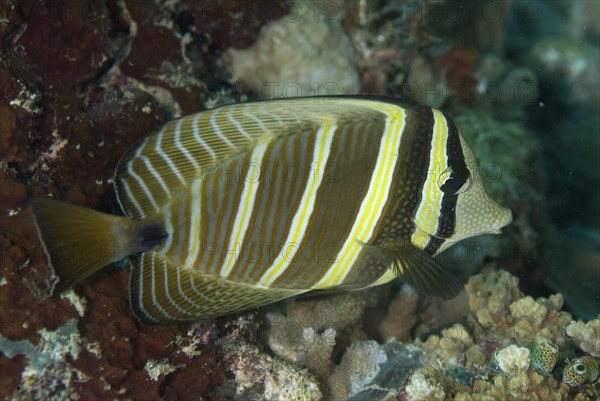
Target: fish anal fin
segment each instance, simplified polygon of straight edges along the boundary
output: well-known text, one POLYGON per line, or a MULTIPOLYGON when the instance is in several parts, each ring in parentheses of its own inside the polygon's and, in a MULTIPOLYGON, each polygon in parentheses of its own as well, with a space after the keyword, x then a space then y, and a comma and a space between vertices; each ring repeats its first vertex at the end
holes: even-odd
POLYGON ((311 301, 320 300, 332 297, 344 295, 364 288, 364 285, 356 286, 338 286, 330 288, 320 289, 314 289, 302 294, 298 296, 297 301, 311 301))
POLYGON ((288 298, 304 291, 297 290, 270 288, 262 288, 248 284, 229 281, 214 277, 192 269, 175 265, 169 262, 161 255, 155 252, 148 252, 141 255, 132 268, 130 279, 130 302, 135 315, 140 320, 146 323, 175 323, 195 321, 205 318, 221 316, 254 308, 288 298))
POLYGON ((454 298, 460 291, 462 287, 456 278, 435 258, 424 251, 409 243, 403 243, 390 246, 378 246, 361 243, 373 257, 400 276, 418 291, 427 295, 448 299, 454 298))

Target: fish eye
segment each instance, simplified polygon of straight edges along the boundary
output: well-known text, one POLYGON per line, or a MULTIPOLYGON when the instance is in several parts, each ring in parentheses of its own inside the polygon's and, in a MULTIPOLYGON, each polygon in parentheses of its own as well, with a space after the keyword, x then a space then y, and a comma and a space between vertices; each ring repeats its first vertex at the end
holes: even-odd
POLYGON ((584 374, 586 372, 586 368, 584 364, 582 363, 576 363, 574 367, 577 373, 580 374, 584 374))
POLYGON ((437 179, 437 184, 439 189, 443 192, 447 194, 453 195, 457 195, 465 192, 471 187, 472 181, 471 176, 468 170, 461 174, 457 173, 452 167, 448 167, 441 172, 437 179))

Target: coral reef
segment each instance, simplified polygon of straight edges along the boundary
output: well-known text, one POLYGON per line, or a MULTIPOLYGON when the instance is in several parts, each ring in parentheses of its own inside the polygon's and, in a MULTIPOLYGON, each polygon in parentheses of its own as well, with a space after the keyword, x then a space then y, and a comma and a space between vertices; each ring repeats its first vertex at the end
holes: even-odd
POLYGON ((600 93, 587 88, 598 88, 600 84, 600 64, 599 59, 600 53, 597 47, 586 42, 575 42, 571 40, 562 38, 550 38, 536 42, 531 49, 527 57, 528 62, 538 73, 540 77, 546 80, 560 80, 562 85, 570 91, 565 98, 569 105, 580 106, 590 106, 594 109, 600 108, 600 93))
POLYGON ((263 24, 287 14, 284 2, 269 2, 269 13, 255 5, 229 1, 221 5, 192 1, 156 2, 122 1, 46 2, 8 0, 0 4, 0 39, 2 58, 0 65, 0 318, 2 341, 0 399, 120 399, 143 400, 198 398, 221 400, 213 389, 226 378, 218 359, 216 345, 206 341, 194 347, 196 353, 188 352, 198 333, 179 326, 146 327, 133 320, 126 301, 128 269, 108 268, 64 295, 38 304, 45 297, 46 267, 25 203, 30 196, 52 196, 84 206, 116 211, 111 188, 113 171, 121 155, 138 140, 170 118, 205 108, 205 101, 221 97, 221 89, 229 87, 228 78, 219 61, 226 48, 253 44, 263 24), (35 368, 40 379, 28 380, 35 368), (234 24, 244 24, 242 29, 230 29, 234 24))
MULTIPOLYGON (((352 297, 346 296, 319 301, 311 301, 308 307, 297 308, 297 304, 289 304, 287 315, 271 314, 270 320, 277 323, 275 327, 293 326, 303 334, 291 337, 296 341, 270 337, 270 346, 275 353, 316 374, 319 377, 325 400, 384 400, 393 397, 409 400, 525 400, 594 400, 586 389, 561 384, 561 376, 566 374, 569 383, 569 373, 560 373, 571 366, 565 359, 568 355, 584 355, 574 361, 586 368, 583 382, 593 382, 591 372, 598 372, 592 355, 583 354, 594 348, 587 345, 598 337, 594 332, 597 321, 588 322, 588 326, 573 321, 569 313, 562 311, 562 298, 559 294, 537 299, 524 295, 518 287, 518 280, 505 271, 474 275, 465 286, 468 299, 467 315, 460 322, 448 325, 435 334, 419 333, 422 338, 405 335, 400 343, 393 336, 382 344, 371 340, 355 339, 343 350, 338 364, 334 345, 344 340, 340 333, 360 333, 362 311, 349 318, 343 313, 331 321, 333 327, 323 331, 323 326, 311 326, 312 311, 319 310, 315 317, 323 316, 326 309, 344 311, 352 302, 352 297), (314 352, 315 346, 321 352, 314 352), (304 322, 296 326, 294 322, 304 322), (553 369, 555 364, 561 369, 553 369)), ((390 304, 390 310, 401 311, 404 304, 409 312, 403 316, 408 326, 419 316, 419 296, 402 287, 390 304)), ((378 327, 400 327, 396 316, 384 314, 378 327)))
POLYGON ((440 385, 425 377, 423 373, 419 372, 413 374, 405 389, 407 395, 407 399, 411 401, 424 401, 428 400, 437 401, 442 401, 445 397, 445 393, 440 385))
POLYGON ((397 342, 393 340, 382 344, 370 341, 359 341, 352 344, 344 354, 339 364, 333 369, 333 373, 328 379, 328 386, 331 391, 329 399, 336 401, 346 400, 359 401, 388 400, 400 396, 400 391, 413 370, 422 366, 421 351, 418 347, 397 342))
POLYGON ((4 400, 189 400, 428 400, 461 401, 560 400, 591 401, 600 399, 596 358, 600 357, 600 318, 597 301, 599 175, 597 171, 600 88, 598 1, 464 2, 454 0, 394 1, 377 0, 269 2, 176 0, 170 1, 5 1, 0 2, 0 367, 0 398, 4 400), (439 259, 465 278, 475 273, 457 299, 448 302, 424 298, 408 287, 393 283, 380 288, 318 300, 296 300, 243 314, 186 325, 145 326, 134 319, 127 304, 128 261, 107 268, 61 295, 39 302, 48 295, 47 267, 26 204, 31 196, 49 196, 109 212, 117 212, 111 188, 114 169, 123 153, 149 132, 176 116, 247 98, 359 92, 414 99, 448 111, 477 154, 486 189, 513 211, 514 223, 501 237, 483 237, 455 246, 439 259))
POLYGON ((461 292, 456 298, 447 301, 439 299, 427 299, 420 297, 418 293, 408 285, 403 285, 389 304, 385 315, 380 321, 378 328, 379 335, 384 339, 393 337, 399 341, 409 341, 439 330, 450 322, 460 321, 466 318, 468 307, 468 299, 465 292, 461 292))
MULTIPOLYGON (((568 387, 564 386, 550 374, 536 372, 532 362, 532 342, 537 339, 550 340, 560 345, 561 356, 575 351, 575 344, 565 336, 565 328, 573 323, 568 313, 560 311, 562 305, 560 295, 534 300, 530 297, 524 297, 517 287, 517 280, 504 271, 488 275, 478 275, 473 277, 466 286, 470 310, 468 321, 464 325, 458 324, 442 331, 440 335, 432 335, 422 345, 426 350, 426 367, 416 371, 413 375, 419 375, 416 380, 430 397, 435 397, 444 391, 453 394, 452 400, 518 400, 522 399, 541 400, 589 400, 593 399, 579 391, 574 394, 568 387)), ((423 399, 421 393, 409 392, 409 399, 423 399)))
POLYGON ((311 1, 295 2, 287 16, 262 28, 258 39, 250 48, 243 50, 232 48, 228 52, 232 83, 245 86, 249 91, 254 90, 263 98, 346 94, 358 93, 359 81, 352 44, 343 30, 341 24, 343 8, 336 8, 334 13, 318 13, 322 6, 311 1), (322 52, 321 48, 327 48, 328 52, 322 52))
MULTIPOLYGON (((43 329, 39 331, 39 344, 35 346, 27 340, 12 341, 0 335, 0 350, 7 358, 12 358, 18 355, 22 355, 28 359, 28 364, 21 374, 21 382, 18 391, 11 397, 16 400, 41 399, 73 399, 75 395, 73 387, 75 382, 85 382, 89 380, 88 376, 68 363, 68 359, 76 359, 79 355, 83 346, 83 341, 77 329, 75 320, 70 320, 55 331, 50 331, 43 329)), ((87 348, 98 353, 98 347, 88 343, 87 348)))
POLYGON ((243 344, 233 344, 224 351, 224 360, 228 370, 235 374, 235 393, 232 398, 239 400, 286 400, 313 401, 320 400, 322 396, 317 381, 305 371, 300 371, 285 362, 260 352, 254 345, 243 344))
POLYGON ((573 341, 581 350, 590 354, 596 357, 600 357, 600 316, 597 318, 586 323, 582 322, 583 321, 571 322, 566 328, 566 334, 573 339, 573 341))
MULTIPOLYGON (((269 322, 268 342, 271 349, 278 356, 290 362, 306 367, 314 373, 323 381, 327 381, 332 373, 332 355, 337 339, 343 338, 348 342, 363 337, 353 326, 363 315, 367 301, 366 294, 362 293, 343 295, 319 301, 303 301, 289 304, 285 315, 278 313, 269 313, 267 317, 269 322)), ((330 390, 335 393, 340 384, 335 384, 330 390)), ((352 365, 351 361, 346 363, 352 365)))

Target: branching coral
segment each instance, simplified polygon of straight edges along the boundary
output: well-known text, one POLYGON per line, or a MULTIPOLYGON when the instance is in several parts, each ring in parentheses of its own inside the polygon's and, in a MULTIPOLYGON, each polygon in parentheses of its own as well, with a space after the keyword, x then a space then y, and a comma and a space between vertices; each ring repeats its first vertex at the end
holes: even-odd
POLYGON ((466 286, 471 312, 469 316, 469 322, 472 326, 476 342, 481 343, 488 341, 507 344, 512 341, 522 345, 533 345, 538 338, 549 340, 561 347, 565 345, 564 329, 571 321, 571 315, 560 310, 563 304, 562 296, 558 294, 536 300, 530 297, 523 297, 518 287, 518 280, 506 272, 499 272, 489 276, 479 275, 472 277, 466 286))
POLYGON ((598 318, 585 323, 579 321, 570 323, 566 328, 567 335, 571 337, 576 345, 583 351, 588 353, 596 357, 600 357, 600 315, 598 318))
POLYGON ((378 332, 384 340, 394 337, 399 341, 409 341, 439 330, 451 322, 461 321, 466 318, 468 298, 463 291, 455 298, 451 300, 445 300, 427 297, 421 295, 408 285, 403 285, 397 295, 390 303, 384 317, 378 325, 378 332))
POLYGON ((415 290, 408 286, 403 286, 396 296, 389 305, 385 317, 381 322, 379 326, 379 332, 384 339, 394 337, 399 341, 406 341, 412 339, 412 332, 414 327, 417 323, 416 318, 418 307, 419 295, 415 290))
POLYGON ((556 295, 535 300, 530 297, 523 297, 517 286, 517 280, 504 271, 490 274, 473 276, 466 287, 469 298, 470 310, 468 327, 457 324, 427 339, 423 345, 427 352, 427 367, 415 372, 411 381, 412 386, 419 382, 422 386, 421 391, 430 393, 430 398, 434 397, 435 389, 444 389, 446 394, 453 393, 455 401, 514 401, 526 399, 536 401, 590 400, 589 396, 579 393, 573 394, 566 385, 562 385, 550 374, 536 371, 532 359, 530 348, 536 349, 534 345, 549 341, 560 346, 563 352, 575 352, 573 345, 565 335, 565 331, 577 339, 575 344, 592 351, 596 336, 595 332, 596 320, 587 324, 571 322, 571 315, 561 311, 563 297, 556 295))
POLYGON ((434 353, 443 360, 450 363, 457 363, 457 359, 460 358, 464 359, 465 352, 473 343, 472 337, 461 324, 456 324, 451 327, 442 330, 441 335, 431 335, 424 344, 424 347, 434 353))
MULTIPOLYGON (((513 401, 526 399, 533 401, 566 401, 572 396, 571 391, 552 375, 552 366, 542 373, 537 371, 532 359, 532 352, 540 344, 551 344, 561 350, 561 355, 579 353, 575 346, 594 352, 598 321, 573 323, 570 314, 561 311, 563 299, 559 294, 537 299, 523 296, 518 287, 518 280, 505 271, 473 276, 466 287, 469 309, 466 318, 429 336, 422 342, 417 337, 410 346, 396 340, 410 341, 422 313, 419 296, 405 286, 391 303, 383 322, 378 325, 379 333, 389 333, 396 337, 382 345, 372 341, 354 341, 346 350, 337 366, 334 361, 334 345, 341 334, 359 326, 365 301, 355 294, 313 302, 299 302, 288 306, 287 315, 269 314, 269 320, 273 326, 269 340, 273 351, 279 356, 308 368, 320 378, 325 400, 384 400, 393 397, 410 400, 513 401), (408 335, 401 332, 411 323, 408 335), (565 334, 565 332, 574 337, 572 342, 565 334), (280 339, 275 335, 288 334, 280 339), (404 378, 394 380, 389 377, 404 378)), ((591 400, 587 395, 576 393, 574 400, 591 400)))
POLYGON ((272 350, 279 356, 288 361, 300 363, 306 366, 315 368, 320 372, 328 371, 321 361, 325 356, 329 358, 335 342, 335 336, 341 329, 348 329, 362 317, 366 302, 366 293, 356 293, 329 298, 318 301, 303 301, 289 304, 286 315, 274 313, 267 314, 270 325, 269 344, 272 350), (313 362, 312 356, 317 357, 313 362))
POLYGON ((333 366, 332 357, 333 349, 336 343, 336 336, 341 332, 345 332, 348 337, 353 335, 352 327, 362 316, 366 303, 366 293, 357 293, 333 297, 318 301, 303 301, 289 304, 286 315, 274 313, 267 314, 270 323, 269 344, 271 348, 277 355, 286 360, 308 368, 312 372, 318 375, 323 383, 327 383, 333 366))

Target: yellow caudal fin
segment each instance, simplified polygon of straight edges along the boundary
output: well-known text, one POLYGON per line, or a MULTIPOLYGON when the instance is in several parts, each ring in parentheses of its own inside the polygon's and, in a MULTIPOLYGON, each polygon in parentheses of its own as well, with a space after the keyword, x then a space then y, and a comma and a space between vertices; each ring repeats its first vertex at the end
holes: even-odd
POLYGON ((267 288, 244 283, 238 283, 210 276, 195 270, 174 265, 168 262, 158 252, 146 252, 134 263, 130 277, 130 289, 129 293, 131 306, 137 318, 146 323, 174 323, 196 321, 204 318, 221 316, 254 308, 282 300, 302 293, 305 290, 289 289, 267 288))
POLYGON ((157 246, 166 235, 159 223, 148 224, 123 217, 110 215, 58 201, 44 198, 35 198, 31 202, 35 225, 47 258, 48 264, 58 281, 52 291, 59 292, 95 272, 104 266, 136 252, 147 250, 157 246))

